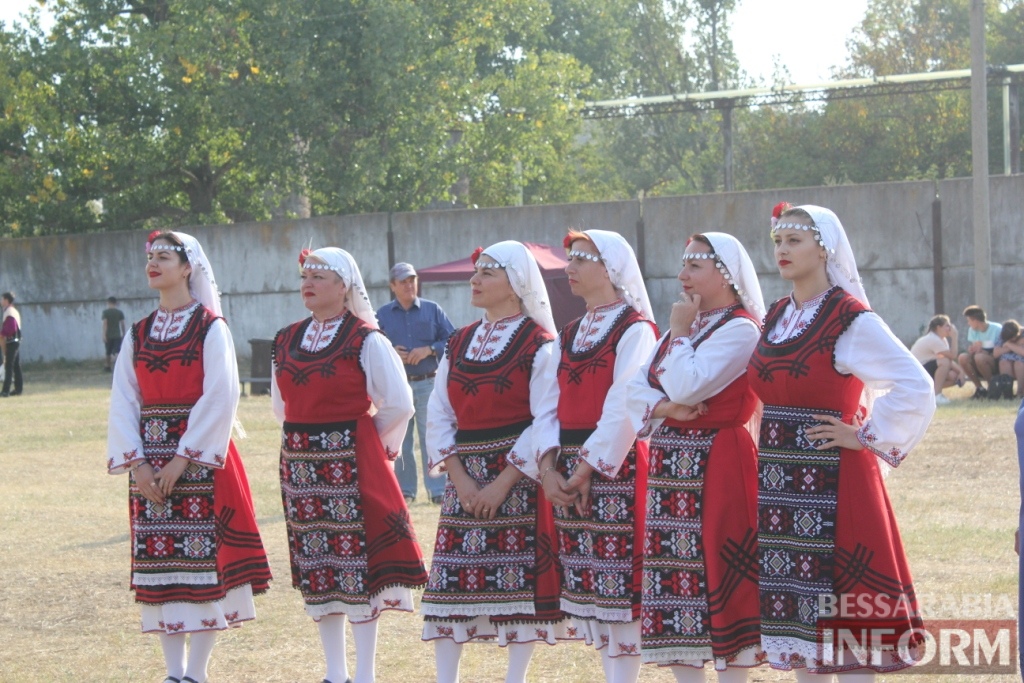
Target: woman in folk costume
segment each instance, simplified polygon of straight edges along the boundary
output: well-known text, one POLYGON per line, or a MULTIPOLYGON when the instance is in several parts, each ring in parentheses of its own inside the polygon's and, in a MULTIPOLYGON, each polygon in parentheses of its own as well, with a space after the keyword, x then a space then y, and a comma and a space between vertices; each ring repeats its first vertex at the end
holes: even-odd
POLYGON ((130 472, 129 495, 133 558, 131 586, 142 609, 142 631, 159 634, 167 672, 165 683, 204 683, 217 632, 255 618, 253 595, 267 591, 271 574, 257 526, 245 470, 230 437, 240 392, 234 346, 221 312, 220 299, 209 262, 196 238, 180 232, 153 232, 146 245, 148 285, 160 293, 159 308, 130 328, 114 371, 108 430, 108 469, 112 473, 130 472))
POLYGON ((628 387, 628 408, 642 436, 651 436, 645 536, 642 651, 644 661, 670 667, 678 682, 704 681, 704 664, 712 661, 720 681, 746 681, 748 668, 760 663, 756 533, 757 529, 757 450, 751 434, 759 404, 746 379, 746 366, 759 337, 764 304, 754 267, 742 245, 733 236, 716 231, 693 235, 686 247, 679 276, 683 289, 670 314, 670 329, 628 387))
POLYGON ((883 482, 883 470, 897 466, 925 433, 935 408, 932 382, 922 367, 869 306, 847 237, 834 212, 817 206, 802 206, 785 211, 772 231, 779 273, 793 284, 793 294, 771 305, 761 339, 748 367, 748 380, 764 404, 759 446, 759 538, 762 645, 772 667, 796 670, 798 681, 827 680, 836 672, 844 683, 873 680, 874 672, 906 668, 911 654, 897 646, 916 643, 912 630, 921 626, 913 585, 896 523, 883 482), (858 639, 865 647, 850 649, 820 645, 831 636, 838 642, 858 639), (870 404, 871 391, 888 391, 870 404))
POLYGON ((326 660, 326 683, 344 683, 349 680, 345 652, 345 618, 351 622, 357 661, 355 683, 374 681, 378 618, 383 610, 413 611, 412 588, 424 585, 426 577, 422 557, 391 462, 397 457, 414 405, 401 360, 379 329, 356 262, 345 250, 330 247, 300 253, 301 296, 312 316, 279 330, 273 343, 272 408, 283 427, 280 472, 293 584, 303 595, 306 612, 317 624, 326 660))
POLYGON ((607 682, 631 683, 637 680, 640 667, 640 608, 642 544, 647 461, 646 443, 635 444, 636 430, 626 410, 626 385, 649 355, 658 337, 650 303, 632 247, 619 234, 601 230, 570 232, 564 240, 570 263, 565 268, 572 292, 586 301, 587 314, 565 326, 558 337, 557 385, 561 451, 544 452, 539 464, 542 486, 554 509, 559 554, 563 570, 561 608, 571 620, 569 636, 583 639, 599 648, 607 682))
POLYGON ((428 408, 428 452, 432 469, 448 472, 429 580, 420 607, 425 618, 423 640, 434 640, 438 683, 456 683, 464 642, 493 640, 510 651, 506 683, 523 683, 535 644, 564 636, 564 616, 559 606, 559 578, 551 508, 538 484, 537 453, 558 447, 557 396, 548 383, 554 376, 554 325, 546 288, 535 259, 522 243, 506 240, 474 253, 475 273, 470 281, 473 305, 486 311, 482 319, 453 333, 439 366, 428 408))

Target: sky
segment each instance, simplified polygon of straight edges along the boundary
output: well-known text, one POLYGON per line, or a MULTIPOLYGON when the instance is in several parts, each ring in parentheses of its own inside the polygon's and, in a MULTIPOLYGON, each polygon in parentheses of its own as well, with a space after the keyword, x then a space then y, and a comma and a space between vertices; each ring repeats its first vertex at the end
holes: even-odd
MULTIPOLYGON (((846 59, 846 42, 854 28, 864 16, 868 0, 739 0, 731 22, 733 46, 742 68, 751 76, 770 85, 776 59, 789 71, 792 83, 805 84, 831 80, 830 68, 844 63, 846 59)), ((9 25, 22 13, 35 4, 37 0, 1 0, 0 5, 0 20, 9 25)))

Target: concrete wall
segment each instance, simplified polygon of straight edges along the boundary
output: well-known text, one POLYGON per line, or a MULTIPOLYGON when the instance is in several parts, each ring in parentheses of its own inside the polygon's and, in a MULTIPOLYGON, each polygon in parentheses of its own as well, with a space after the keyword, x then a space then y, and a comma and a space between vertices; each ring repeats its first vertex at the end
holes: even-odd
MULTIPOLYGON (((777 275, 768 234, 770 208, 779 201, 820 204, 836 210, 849 235, 872 306, 906 343, 912 341, 935 310, 932 207, 937 194, 941 200, 941 259, 945 310, 963 327, 958 313, 973 300, 973 247, 970 179, 922 181, 656 198, 638 201, 406 213, 390 216, 393 257, 423 267, 465 257, 475 248, 508 238, 559 245, 567 227, 610 229, 622 233, 638 251, 659 323, 664 323, 679 290, 675 278, 687 237, 694 232, 717 230, 733 233, 745 244, 757 268, 767 303, 788 293, 787 284, 777 275)), ((144 231, 0 240, 0 290, 14 290, 26 330, 22 350, 24 360, 90 359, 102 356, 100 315, 107 296, 117 295, 129 321, 150 313, 156 300, 144 277, 144 231)), ((200 239, 212 263, 240 357, 249 355, 248 339, 271 337, 279 327, 307 315, 298 295, 297 253, 306 246, 339 245, 355 255, 375 306, 388 301, 389 221, 386 213, 182 229, 200 239)), ((1024 236, 1020 227, 1024 211, 1024 175, 995 177, 991 180, 993 267, 992 319, 1024 318, 1024 305, 1017 293, 1024 290, 1024 236)), ((467 284, 425 283, 421 294, 440 302, 457 326, 467 324, 479 314, 468 303, 467 284)))

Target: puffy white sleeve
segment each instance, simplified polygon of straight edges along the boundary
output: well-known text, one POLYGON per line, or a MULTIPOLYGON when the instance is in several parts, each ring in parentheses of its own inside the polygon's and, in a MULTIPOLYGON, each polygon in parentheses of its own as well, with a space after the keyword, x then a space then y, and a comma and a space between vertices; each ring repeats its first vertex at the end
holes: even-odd
POLYGON ((557 389, 557 365, 560 357, 554 353, 556 345, 553 341, 543 344, 537 351, 533 360, 530 381, 530 404, 533 423, 525 429, 511 449, 508 457, 509 461, 526 476, 539 481, 538 454, 560 446, 560 427, 557 417, 558 394, 557 389), (553 388, 551 378, 556 378, 553 388))
POLYGON ((648 438, 664 420, 649 417, 659 402, 666 400, 682 405, 693 405, 713 397, 746 371, 746 367, 760 337, 760 331, 752 321, 744 318, 737 318, 726 323, 713 333, 713 337, 695 348, 688 337, 680 337, 672 340, 665 355, 654 371, 664 390, 656 390, 647 380, 660 340, 654 347, 627 386, 627 408, 639 439, 648 438))
POLYGON ((384 334, 374 332, 366 336, 360 353, 360 363, 366 377, 368 395, 376 410, 373 420, 389 460, 394 460, 399 456, 410 418, 414 415, 412 391, 408 383, 402 361, 384 334))
POLYGON ((446 353, 439 361, 435 377, 434 386, 428 401, 426 434, 428 463, 431 476, 438 476, 447 469, 442 462, 449 457, 457 454, 455 435, 457 431, 457 419, 449 398, 448 387, 449 361, 446 353))
POLYGON ((649 372, 658 348, 669 333, 667 331, 655 344, 644 361, 626 385, 626 409, 631 420, 631 424, 639 440, 647 439, 664 421, 660 418, 652 418, 651 415, 658 403, 668 399, 664 392, 651 386, 648 380, 649 372))
POLYGON ((285 420, 285 403, 281 394, 277 381, 277 368, 276 363, 272 361, 271 378, 271 406, 272 412, 279 425, 282 425, 285 420))
POLYGON ((204 344, 204 378, 202 395, 190 411, 187 428, 178 444, 177 455, 209 467, 220 468, 224 467, 240 394, 238 371, 233 342, 227 324, 221 319, 216 319, 209 328, 204 344))
POLYGON ((135 371, 133 359, 133 331, 124 337, 113 371, 112 384, 108 422, 107 453, 108 472, 112 474, 120 474, 145 461, 140 427, 141 395, 135 371))
POLYGON ((633 324, 623 335, 616 346, 616 357, 612 385, 605 397, 600 418, 596 428, 582 446, 580 454, 587 462, 605 477, 612 478, 616 476, 636 438, 637 431, 629 407, 628 385, 652 353, 657 341, 652 326, 646 323, 633 324))
POLYGON ((873 312, 866 312, 856 317, 836 342, 835 367, 838 372, 853 375, 864 382, 867 388, 883 394, 876 398, 867 422, 858 431, 858 437, 862 444, 893 467, 897 467, 924 435, 935 411, 933 382, 923 367, 894 335, 882 319, 873 312))

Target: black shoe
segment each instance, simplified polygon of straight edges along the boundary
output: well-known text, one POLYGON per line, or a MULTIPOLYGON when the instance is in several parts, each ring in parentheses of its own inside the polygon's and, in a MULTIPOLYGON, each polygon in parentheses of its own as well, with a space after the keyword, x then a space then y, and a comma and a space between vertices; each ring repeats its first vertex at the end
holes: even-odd
POLYGON ((988 397, 988 392, 985 388, 979 387, 971 398, 974 399, 982 399, 988 397))
POLYGON ((437 495, 431 496, 430 500, 432 504, 439 505, 443 503, 444 497, 442 493, 441 495, 437 495))
POLYGON ((164 679, 163 683, 180 683, 180 679, 176 678, 172 676, 168 676, 164 679))
POLYGON ((2 392, 1 394, 0 392, 0 397, 9 397, 11 393, 7 392, 2 392))
POLYGON ((415 502, 416 498, 412 495, 404 495, 404 499, 407 505, 415 502))

